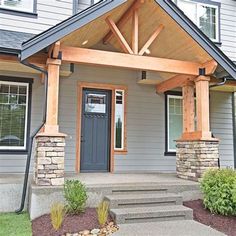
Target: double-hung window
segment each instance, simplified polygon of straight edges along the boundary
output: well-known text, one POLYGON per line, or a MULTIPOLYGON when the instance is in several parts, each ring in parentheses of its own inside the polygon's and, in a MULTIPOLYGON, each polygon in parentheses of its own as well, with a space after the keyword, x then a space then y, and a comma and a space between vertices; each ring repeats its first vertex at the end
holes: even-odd
POLYGON ((26 82, 22 82, 2 81, 0 79, 0 151, 17 151, 19 150, 26 151, 27 147, 28 123, 29 100, 30 88, 31 84, 26 82))
POLYGON ((0 9, 11 10, 23 12, 30 13, 34 13, 35 11, 35 1, 37 0, 0 0, 0 9))
MULTIPOLYGON (((176 140, 178 140, 181 136, 183 132, 183 100, 182 96, 180 92, 173 92, 170 94, 166 94, 166 105, 165 103, 166 109, 166 141, 165 154, 168 155, 175 155, 176 151, 176 140)), ((195 129, 196 127, 196 98, 195 101, 195 105, 194 103, 195 113, 195 129)))
POLYGON ((211 40, 215 42, 219 42, 219 4, 214 2, 209 1, 209 3, 204 3, 200 1, 182 0, 175 0, 175 2, 178 6, 189 18, 191 20, 198 26, 201 31, 205 33, 211 40))

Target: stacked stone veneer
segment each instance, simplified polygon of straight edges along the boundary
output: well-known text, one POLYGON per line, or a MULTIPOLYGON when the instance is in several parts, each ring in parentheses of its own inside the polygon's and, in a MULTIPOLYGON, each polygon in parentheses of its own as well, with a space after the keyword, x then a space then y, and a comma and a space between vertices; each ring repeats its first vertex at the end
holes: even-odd
POLYGON ((177 141, 176 150, 177 164, 176 162, 177 170, 177 175, 178 177, 190 180, 198 181, 202 176, 205 171, 210 168, 218 168, 219 150, 219 141, 177 141))
POLYGON ((35 183, 38 185, 43 185, 41 186, 50 185, 63 185, 64 183, 64 173, 65 141, 65 137, 57 137, 41 136, 37 136, 36 138, 36 142, 35 165, 35 183))

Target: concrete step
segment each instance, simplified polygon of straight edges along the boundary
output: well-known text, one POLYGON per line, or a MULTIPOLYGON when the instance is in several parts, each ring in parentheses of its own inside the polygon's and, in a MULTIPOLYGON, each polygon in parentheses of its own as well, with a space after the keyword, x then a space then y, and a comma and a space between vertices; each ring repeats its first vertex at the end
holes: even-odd
POLYGON ((146 194, 161 193, 165 193, 168 191, 168 187, 166 186, 162 186, 154 184, 140 184, 136 185, 134 184, 132 185, 123 185, 113 186, 112 189, 112 194, 146 194))
POLYGON ((193 219, 193 214, 192 209, 185 207, 181 205, 171 205, 170 206, 166 206, 144 207, 130 208, 114 209, 110 209, 110 213, 114 221, 118 224, 132 223, 149 222, 163 221, 178 220, 189 220, 193 219))
POLYGON ((160 194, 128 194, 124 195, 124 194, 120 195, 116 194, 117 195, 111 195, 105 196, 105 198, 104 199, 110 202, 110 208, 114 209, 119 208, 123 208, 144 207, 156 206, 173 205, 182 205, 182 196, 175 194, 169 193, 167 194, 164 193, 160 194))

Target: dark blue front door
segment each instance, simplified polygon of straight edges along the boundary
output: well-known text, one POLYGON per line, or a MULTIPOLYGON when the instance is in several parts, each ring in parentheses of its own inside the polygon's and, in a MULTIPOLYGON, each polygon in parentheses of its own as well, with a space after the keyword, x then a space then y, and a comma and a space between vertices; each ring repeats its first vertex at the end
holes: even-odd
POLYGON ((83 89, 82 119, 81 142, 81 172, 104 172, 109 171, 110 143, 110 129, 111 97, 111 91, 107 90, 87 89, 83 89))

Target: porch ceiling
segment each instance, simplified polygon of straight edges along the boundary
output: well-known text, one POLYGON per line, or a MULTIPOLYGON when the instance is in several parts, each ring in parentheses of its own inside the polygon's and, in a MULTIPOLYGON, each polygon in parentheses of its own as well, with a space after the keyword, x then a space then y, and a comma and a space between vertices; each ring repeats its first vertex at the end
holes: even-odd
MULTIPOLYGON (((140 5, 138 10, 139 22, 139 37, 138 44, 140 50, 154 31, 160 24, 164 25, 164 29, 160 33, 149 48, 151 54, 144 54, 148 56, 173 59, 189 61, 203 63, 212 59, 212 57, 197 43, 154 1, 146 1, 140 5)), ((105 20, 109 16, 115 23, 119 20, 125 12, 132 4, 134 0, 129 0, 118 7, 84 26, 69 35, 68 35, 61 40, 62 45, 96 49, 122 52, 122 49, 114 36, 107 45, 103 45, 103 38, 109 31, 109 27, 105 20)), ((129 45, 131 45, 132 35, 132 16, 123 27, 119 28, 129 45)), ((150 84, 158 84, 160 81, 174 76, 170 73, 158 73, 159 78, 145 81, 150 84)))

